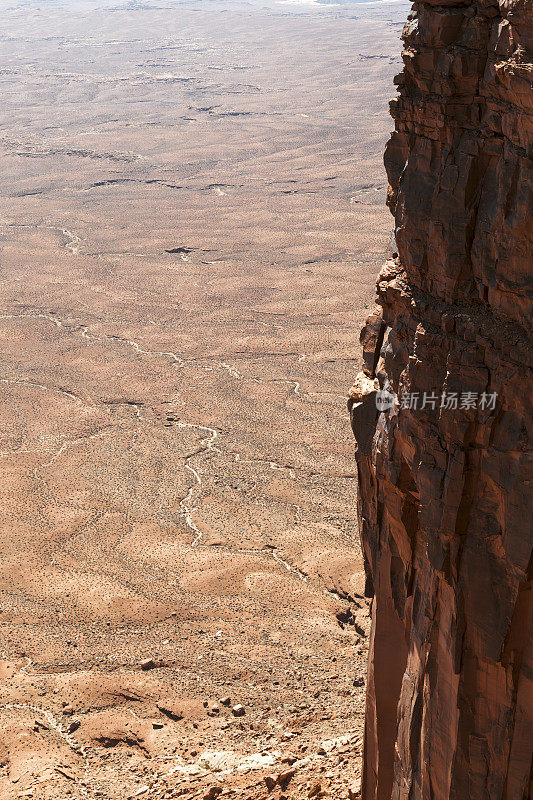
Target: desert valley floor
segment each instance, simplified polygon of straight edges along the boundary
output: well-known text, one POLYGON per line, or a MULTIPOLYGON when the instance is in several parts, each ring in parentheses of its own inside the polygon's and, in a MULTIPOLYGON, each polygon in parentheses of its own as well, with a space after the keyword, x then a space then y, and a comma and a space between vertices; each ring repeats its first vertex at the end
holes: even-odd
POLYGON ((345 397, 360 360, 358 332, 373 302, 375 278, 392 234, 381 151, 392 124, 387 110, 407 4, 386 2, 339 5, 222 2, 1 2, 0 215, 0 488, 2 507, 0 546, 0 798, 265 798, 348 797, 348 787, 359 777, 369 620, 355 514, 355 467, 345 397))

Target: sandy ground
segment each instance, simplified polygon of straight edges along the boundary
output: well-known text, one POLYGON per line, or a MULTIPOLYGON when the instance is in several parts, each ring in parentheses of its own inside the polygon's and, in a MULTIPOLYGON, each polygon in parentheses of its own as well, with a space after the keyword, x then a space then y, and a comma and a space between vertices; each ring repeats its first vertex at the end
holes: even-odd
POLYGON ((8 3, 2 0, 0 143, 0 490, 3 512, 0 521, 0 798, 131 798, 135 797, 346 798, 360 771, 368 613, 355 516, 355 473, 344 395, 359 364, 358 331, 373 301, 375 275, 385 256, 391 228, 381 154, 391 124, 387 112, 406 5, 399 3, 332 5, 218 2, 8 3))

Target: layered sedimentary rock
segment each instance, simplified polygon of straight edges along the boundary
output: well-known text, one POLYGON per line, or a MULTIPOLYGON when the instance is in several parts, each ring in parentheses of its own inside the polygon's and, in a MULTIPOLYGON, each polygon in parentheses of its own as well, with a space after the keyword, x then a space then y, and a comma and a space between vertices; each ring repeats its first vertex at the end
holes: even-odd
POLYGON ((358 506, 369 594, 373 594, 373 625, 369 662, 363 788, 363 800, 525 800, 532 797, 533 689, 533 648, 531 459, 533 390, 531 321, 532 231, 532 4, 523 0, 443 0, 415 4, 404 29, 404 70, 397 79, 400 95, 390 104, 396 127, 384 154, 398 251, 382 270, 377 282, 377 308, 362 333, 365 371, 358 376, 350 400, 360 484, 358 506))

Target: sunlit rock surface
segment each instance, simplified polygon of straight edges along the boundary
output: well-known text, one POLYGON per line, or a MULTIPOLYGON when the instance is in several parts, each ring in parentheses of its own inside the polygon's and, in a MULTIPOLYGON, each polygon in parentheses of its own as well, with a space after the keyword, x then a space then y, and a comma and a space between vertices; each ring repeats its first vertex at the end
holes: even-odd
POLYGON ((378 309, 362 332, 366 381, 359 375, 350 401, 359 473, 359 514, 369 593, 374 594, 372 639, 369 663, 363 789, 363 800, 524 800, 531 797, 533 711, 531 441, 532 400, 531 355, 531 178, 532 108, 531 75, 532 9, 527 2, 416 2, 404 30, 404 71, 396 78, 400 96, 390 104, 396 127, 384 154, 398 251, 381 271, 377 286, 378 309), (378 388, 390 392, 389 408, 377 411, 378 388))

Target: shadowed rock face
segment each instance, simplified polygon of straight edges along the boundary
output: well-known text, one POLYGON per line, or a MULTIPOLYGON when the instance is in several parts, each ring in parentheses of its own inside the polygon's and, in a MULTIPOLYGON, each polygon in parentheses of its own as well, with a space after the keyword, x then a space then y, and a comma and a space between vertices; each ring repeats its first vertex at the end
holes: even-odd
POLYGON ((363 800, 525 800, 532 797, 533 657, 531 438, 533 384, 531 369, 531 200, 532 96, 531 87, 532 5, 524 0, 416 3, 404 29, 404 70, 397 79, 400 95, 390 106, 396 125, 385 154, 398 253, 382 268, 377 285, 378 306, 362 333, 365 369, 357 378, 350 400, 359 474, 359 515, 369 593, 374 595, 367 701, 363 800), (389 409, 376 410, 379 388, 390 392, 389 409))

